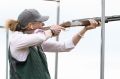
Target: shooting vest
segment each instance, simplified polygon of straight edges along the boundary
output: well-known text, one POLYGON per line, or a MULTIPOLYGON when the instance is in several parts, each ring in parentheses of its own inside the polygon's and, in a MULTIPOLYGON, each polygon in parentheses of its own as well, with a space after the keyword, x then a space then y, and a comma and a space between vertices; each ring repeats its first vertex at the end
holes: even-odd
POLYGON ((50 76, 48 69, 46 58, 45 54, 44 54, 42 49, 39 49, 37 46, 37 49, 33 47, 30 47, 29 50, 30 51, 26 61, 22 62, 20 62, 14 59, 11 55, 10 48, 9 49, 9 55, 10 69, 10 79, 51 79, 50 76))

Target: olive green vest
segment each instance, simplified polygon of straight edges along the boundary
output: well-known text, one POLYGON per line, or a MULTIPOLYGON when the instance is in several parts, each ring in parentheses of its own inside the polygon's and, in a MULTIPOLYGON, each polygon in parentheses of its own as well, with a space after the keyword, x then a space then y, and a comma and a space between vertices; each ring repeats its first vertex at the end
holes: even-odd
POLYGON ((46 57, 42 50, 43 49, 38 49, 37 47, 37 49, 33 47, 30 47, 29 50, 30 51, 26 61, 22 62, 20 62, 16 60, 13 58, 12 57, 10 53, 10 49, 9 51, 9 55, 10 69, 10 79, 51 79, 50 76, 47 65, 46 57))

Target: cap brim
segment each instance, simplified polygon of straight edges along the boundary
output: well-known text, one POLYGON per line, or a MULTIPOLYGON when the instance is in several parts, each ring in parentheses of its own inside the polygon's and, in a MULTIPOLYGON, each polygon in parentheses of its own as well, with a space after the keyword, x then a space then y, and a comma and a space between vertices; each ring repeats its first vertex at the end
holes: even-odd
POLYGON ((49 16, 41 16, 41 17, 36 19, 36 21, 40 21, 43 22, 48 20, 49 18, 49 16))

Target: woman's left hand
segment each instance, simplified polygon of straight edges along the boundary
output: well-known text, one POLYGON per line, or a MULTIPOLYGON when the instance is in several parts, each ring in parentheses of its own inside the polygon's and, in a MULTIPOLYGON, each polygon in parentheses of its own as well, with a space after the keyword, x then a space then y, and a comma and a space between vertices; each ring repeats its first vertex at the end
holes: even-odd
POLYGON ((99 26, 99 24, 96 20, 92 19, 89 19, 90 25, 86 26, 85 25, 86 30, 94 29, 99 26))

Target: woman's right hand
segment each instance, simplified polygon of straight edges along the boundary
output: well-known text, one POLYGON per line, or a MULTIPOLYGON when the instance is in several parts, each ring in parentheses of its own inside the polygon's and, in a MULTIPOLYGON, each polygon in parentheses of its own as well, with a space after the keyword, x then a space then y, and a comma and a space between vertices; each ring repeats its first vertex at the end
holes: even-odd
POLYGON ((65 28, 59 25, 52 25, 50 28, 51 31, 53 36, 55 36, 60 35, 58 34, 62 31, 60 30, 65 30, 65 28))

